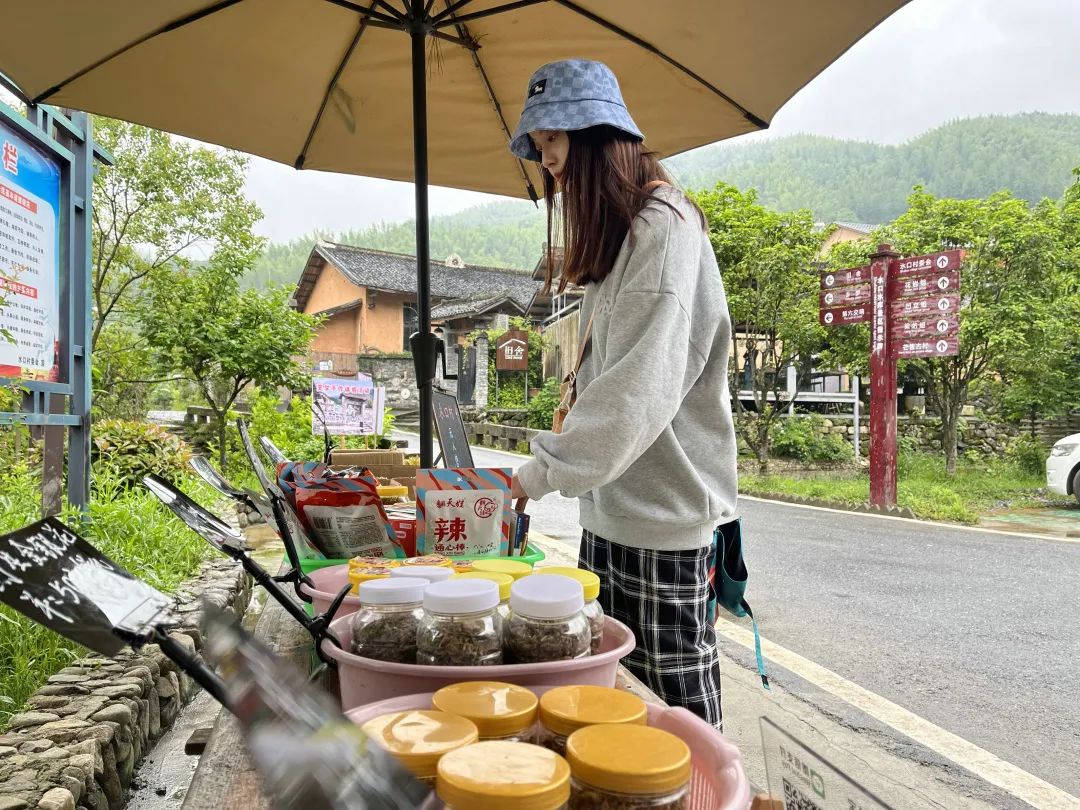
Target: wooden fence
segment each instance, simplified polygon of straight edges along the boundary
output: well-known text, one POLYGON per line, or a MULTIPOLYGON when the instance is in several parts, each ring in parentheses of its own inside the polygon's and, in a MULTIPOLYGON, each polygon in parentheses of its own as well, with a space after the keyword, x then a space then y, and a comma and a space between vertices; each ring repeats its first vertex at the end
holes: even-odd
POLYGON ((579 324, 579 312, 575 311, 546 327, 544 332, 546 343, 543 359, 543 373, 545 379, 553 377, 560 380, 571 371, 577 356, 579 324))

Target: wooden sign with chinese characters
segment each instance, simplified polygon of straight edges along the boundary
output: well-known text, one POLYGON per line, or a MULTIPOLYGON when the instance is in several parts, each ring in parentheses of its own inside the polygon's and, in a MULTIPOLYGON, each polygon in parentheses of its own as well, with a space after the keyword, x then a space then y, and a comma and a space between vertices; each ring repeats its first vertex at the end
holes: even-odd
POLYGON ((890 281, 890 295, 894 298, 907 298, 921 296, 946 294, 958 290, 960 278, 959 270, 950 270, 922 276, 909 276, 901 278, 895 278, 890 281))
POLYGON ((56 518, 49 518, 0 538, 0 600, 29 618, 63 636, 103 655, 113 655, 135 637, 149 638, 152 627, 170 623, 170 599, 121 568, 56 518))
POLYGON ((528 371, 528 334, 521 330, 511 330, 498 337, 496 344, 496 370, 501 371, 528 371))
POLYGON ((871 318, 871 306, 867 303, 854 306, 823 309, 819 310, 819 323, 824 326, 843 325, 869 322, 871 318))
POLYGON ((901 259, 897 261, 894 277, 898 279, 913 275, 925 275, 950 270, 957 270, 961 265, 963 257, 963 252, 960 248, 946 251, 901 259))
POLYGON ((821 274, 821 289, 825 290, 868 283, 870 278, 869 266, 865 266, 837 271, 826 271, 821 274))
POLYGON ((953 293, 944 295, 933 295, 922 298, 904 299, 898 299, 890 301, 890 313, 894 321, 901 318, 922 317, 933 317, 958 313, 960 302, 959 294, 953 293))
POLYGON ((955 335, 958 329, 958 316, 954 313, 939 316, 933 313, 929 315, 897 319, 894 324, 892 337, 894 341, 898 339, 925 338, 955 335))
POLYGON ((845 307, 869 302, 871 297, 871 285, 867 283, 853 286, 834 289, 819 293, 820 306, 824 308, 845 307))
POLYGON ((936 338, 907 338, 893 339, 891 347, 895 357, 902 359, 952 356, 958 354, 958 339, 954 336, 936 338))
POLYGON ((466 468, 420 470, 417 474, 417 554, 442 554, 446 556, 505 556, 510 552, 512 531, 515 523, 510 496, 510 487, 513 471, 509 469, 466 468))

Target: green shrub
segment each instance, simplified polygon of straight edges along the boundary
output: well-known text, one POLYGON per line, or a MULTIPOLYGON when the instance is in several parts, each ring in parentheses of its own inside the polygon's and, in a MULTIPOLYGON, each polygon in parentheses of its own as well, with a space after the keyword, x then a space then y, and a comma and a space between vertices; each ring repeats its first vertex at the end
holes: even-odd
POLYGON ((850 445, 839 435, 821 433, 824 421, 820 416, 815 415, 810 417, 783 418, 774 423, 771 439, 772 450, 775 455, 791 458, 806 462, 835 462, 847 459, 853 453, 850 445))
POLYGON ((172 480, 185 473, 192 452, 186 443, 163 428, 147 422, 115 419, 93 424, 91 457, 95 472, 111 480, 122 488, 140 485, 143 477, 153 473, 172 480))
POLYGON ((539 393, 531 399, 528 405, 528 423, 530 428, 541 430, 551 430, 553 413, 560 400, 560 381, 555 378, 548 378, 539 393))
POLYGON ((1007 447, 1005 453, 1005 458, 1023 472, 1039 476, 1044 474, 1048 452, 1042 441, 1035 437, 1027 435, 1016 437, 1007 447))

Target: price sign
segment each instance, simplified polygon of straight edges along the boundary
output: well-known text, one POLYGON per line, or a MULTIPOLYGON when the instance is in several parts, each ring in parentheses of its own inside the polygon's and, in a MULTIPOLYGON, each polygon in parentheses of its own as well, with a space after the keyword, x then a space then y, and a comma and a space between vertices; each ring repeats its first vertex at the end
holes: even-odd
POLYGON ((460 410, 457 398, 452 395, 439 391, 433 391, 432 395, 435 424, 439 437, 440 448, 443 458, 443 465, 448 468, 470 468, 475 466, 460 410))
POLYGON ((932 337, 955 336, 959 329, 958 317, 954 312, 939 317, 933 314, 921 317, 894 320, 892 333, 894 338, 927 338, 932 337))
POLYGON ((946 251, 901 259, 897 261, 895 274, 899 277, 937 273, 948 270, 958 270, 962 264, 963 252, 960 248, 946 251))
POLYGON ((959 270, 950 270, 942 272, 936 272, 930 275, 901 277, 890 282, 890 296, 894 298, 906 298, 954 292, 959 289, 960 279, 959 270))
POLYGON ((154 625, 171 624, 170 599, 121 568, 56 518, 51 517, 0 538, 0 600, 34 621, 96 652, 109 656, 115 654, 134 636, 148 637, 154 625))
POLYGON ((960 299, 959 294, 955 293, 937 296, 909 299, 899 299, 891 303, 891 315, 894 321, 899 318, 926 317, 955 314, 959 311, 960 299))
POLYGON ((820 284, 822 290, 828 290, 838 287, 842 287, 868 283, 871 275, 869 266, 864 266, 837 271, 829 271, 821 273, 820 284))

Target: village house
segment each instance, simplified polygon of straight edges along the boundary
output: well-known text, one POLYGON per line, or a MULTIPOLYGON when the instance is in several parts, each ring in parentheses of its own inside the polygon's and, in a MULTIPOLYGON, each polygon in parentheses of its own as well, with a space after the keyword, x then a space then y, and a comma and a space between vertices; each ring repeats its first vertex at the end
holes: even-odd
MULTIPOLYGON (((322 241, 314 245, 293 294, 293 307, 303 312, 325 318, 311 343, 309 353, 314 369, 345 376, 357 372, 357 356, 409 352, 409 336, 418 329, 415 256, 322 241)), ((493 325, 508 317, 528 315, 541 286, 528 271, 470 265, 454 254, 443 261, 431 261, 432 324, 453 350, 471 331, 493 325)))

